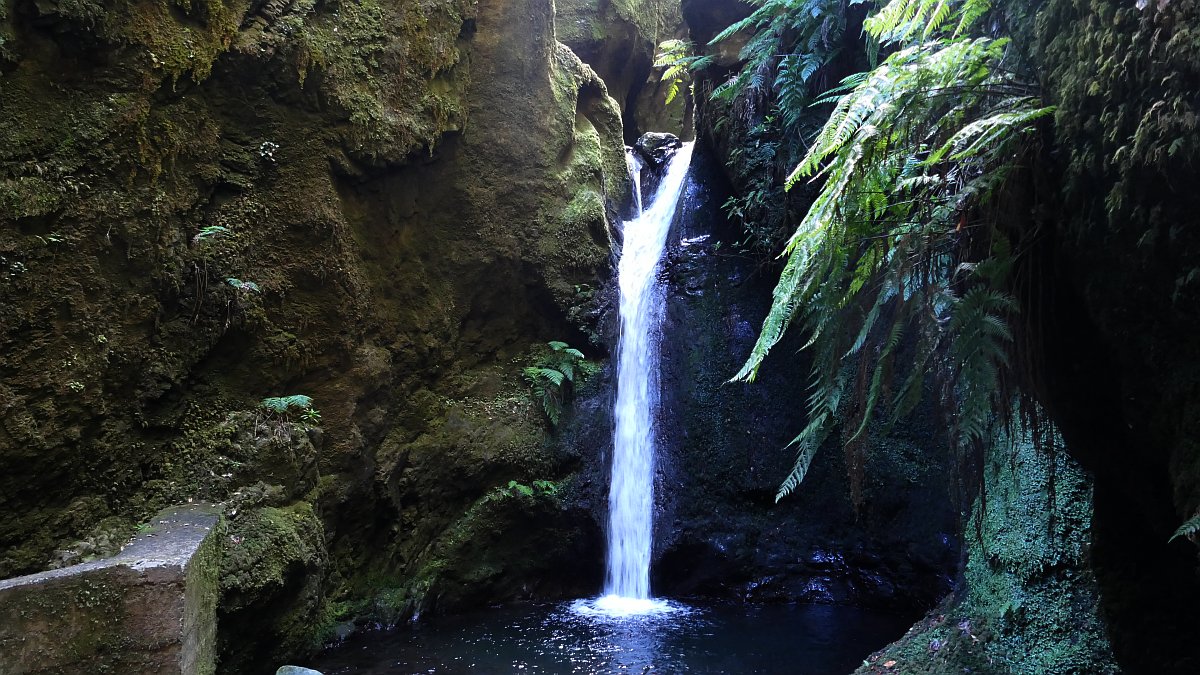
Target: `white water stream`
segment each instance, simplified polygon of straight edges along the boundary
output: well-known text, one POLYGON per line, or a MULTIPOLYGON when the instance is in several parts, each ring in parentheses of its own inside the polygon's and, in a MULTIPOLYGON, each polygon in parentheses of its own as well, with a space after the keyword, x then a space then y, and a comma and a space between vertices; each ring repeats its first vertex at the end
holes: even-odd
POLYGON ((621 330, 618 354, 617 398, 615 408, 614 448, 609 501, 609 532, 607 574, 604 595, 596 601, 596 610, 623 615, 669 610, 669 604, 650 598, 649 572, 652 546, 654 465, 655 461, 654 414, 658 402, 659 334, 664 299, 658 277, 670 226, 681 196, 691 157, 693 144, 687 143, 670 158, 665 175, 645 210, 624 224, 622 253, 618 266, 621 330))

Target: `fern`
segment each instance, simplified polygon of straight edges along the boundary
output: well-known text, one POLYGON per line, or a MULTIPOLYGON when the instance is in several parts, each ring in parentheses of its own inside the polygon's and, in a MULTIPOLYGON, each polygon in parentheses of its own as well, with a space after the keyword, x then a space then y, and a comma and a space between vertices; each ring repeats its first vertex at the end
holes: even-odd
POLYGON ((293 412, 299 413, 300 420, 309 424, 317 424, 320 420, 320 414, 313 406, 313 399, 306 395, 290 395, 279 397, 270 397, 262 399, 259 404, 260 408, 282 420, 287 420, 293 412))
POLYGON ((200 229, 198 233, 192 239, 192 244, 197 244, 205 240, 214 239, 221 237, 228 233, 228 228, 221 226, 207 226, 200 229))
MULTIPOLYGON (((785 264, 759 338, 735 380, 753 380, 767 355, 796 320, 801 322, 814 352, 814 387, 808 403, 809 423, 795 440, 798 459, 776 495, 780 499, 801 484, 816 451, 839 423, 856 496, 862 492, 852 471, 861 464, 862 437, 874 420, 887 425, 919 404, 928 372, 946 384, 938 390, 945 404, 954 411, 952 437, 959 448, 983 441, 992 431, 1014 340, 1009 324, 1019 307, 1006 290, 1012 252, 994 225, 964 226, 1005 180, 1019 145, 1039 119, 1052 112, 1001 64, 1008 54, 1008 40, 965 35, 991 7, 987 0, 892 0, 867 20, 866 32, 895 51, 870 72, 844 80, 824 101, 835 103, 832 113, 784 183, 789 190, 801 181, 813 181, 820 190, 784 247, 785 264), (915 359, 899 365, 895 355, 907 334, 915 337, 915 359), (991 241, 983 258, 967 258, 973 241, 991 241), (901 385, 893 396, 891 383, 899 375, 901 385)), ((782 59, 776 88, 796 106, 795 80, 804 75, 802 61, 789 56, 782 59)))
POLYGON ((1200 513, 1197 514, 1184 523, 1176 530, 1168 541, 1168 543, 1179 537, 1183 537, 1191 539, 1200 534, 1200 513))
POLYGON ((564 402, 569 399, 573 392, 573 387, 578 375, 588 376, 597 368, 586 360, 582 352, 561 341, 552 341, 546 344, 550 349, 549 353, 543 355, 536 365, 523 368, 522 373, 525 380, 530 384, 533 396, 540 403, 544 413, 553 426, 557 426, 560 420, 564 402))
POLYGON ((821 67, 830 62, 837 51, 837 45, 845 26, 845 19, 840 0, 752 0, 758 7, 753 13, 720 32, 709 43, 710 47, 731 38, 738 33, 750 32, 751 36, 738 54, 743 63, 738 73, 711 93, 714 100, 731 101, 740 97, 750 103, 745 108, 748 114, 756 110, 754 102, 774 95, 779 104, 785 129, 796 130, 810 99, 810 83, 821 67))
POLYGON ((690 40, 670 39, 659 44, 653 67, 664 69, 660 79, 667 87, 665 103, 669 105, 678 95, 683 84, 690 81, 690 73, 706 68, 714 63, 715 57, 708 55, 695 55, 695 46, 690 40))
POLYGON ((944 32, 948 21, 954 21, 953 37, 961 36, 991 9, 991 0, 892 0, 864 22, 864 31, 881 42, 907 42, 917 40, 928 40, 944 32))
POLYGON ((245 281, 235 278, 227 278, 226 283, 230 286, 240 291, 247 292, 253 292, 257 293, 261 292, 261 288, 255 282, 249 281, 245 281))

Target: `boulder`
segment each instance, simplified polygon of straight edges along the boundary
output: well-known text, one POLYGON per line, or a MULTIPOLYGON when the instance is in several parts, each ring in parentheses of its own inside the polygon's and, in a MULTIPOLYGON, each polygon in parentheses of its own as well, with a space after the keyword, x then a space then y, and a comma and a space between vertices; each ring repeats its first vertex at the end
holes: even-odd
POLYGON ((682 146, 682 142, 675 134, 658 132, 647 132, 640 137, 634 147, 640 155, 648 161, 656 165, 661 165, 673 154, 674 150, 682 146))

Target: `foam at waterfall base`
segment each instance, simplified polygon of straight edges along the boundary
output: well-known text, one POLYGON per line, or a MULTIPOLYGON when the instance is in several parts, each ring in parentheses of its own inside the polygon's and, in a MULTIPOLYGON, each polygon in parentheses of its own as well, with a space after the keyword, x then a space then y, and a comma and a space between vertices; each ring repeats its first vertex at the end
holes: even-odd
POLYGON ((658 598, 634 598, 611 594, 593 598, 577 600, 571 606, 572 610, 578 614, 594 617, 617 619, 640 617, 648 617, 691 612, 690 608, 680 603, 658 598))

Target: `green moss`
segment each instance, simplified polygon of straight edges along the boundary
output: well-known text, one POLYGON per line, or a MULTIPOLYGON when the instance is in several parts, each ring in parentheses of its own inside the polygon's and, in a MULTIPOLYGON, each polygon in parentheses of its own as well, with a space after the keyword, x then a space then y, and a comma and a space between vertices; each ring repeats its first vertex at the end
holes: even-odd
POLYGON ((227 534, 222 540, 220 575, 221 598, 220 609, 221 672, 250 672, 256 664, 261 665, 311 651, 320 646, 328 627, 321 619, 326 615, 323 571, 327 563, 324 529, 310 503, 299 502, 284 508, 263 507, 240 511, 230 511, 227 534))
POLYGON ((1057 442, 1036 446, 1028 437, 1010 438, 1000 436, 993 445, 984 468, 984 497, 978 498, 966 533, 968 553, 961 589, 899 641, 874 655, 858 673, 960 673, 966 670, 1027 675, 1051 673, 1118 673, 1099 612, 1099 592, 1090 564, 1092 492, 1091 479, 1057 442), (897 662, 890 668, 882 667, 888 660, 897 662))
POLYGON ((152 68, 145 74, 148 86, 154 82, 155 70, 175 81, 187 73, 197 82, 207 78, 216 59, 229 45, 249 4, 243 0, 203 0, 199 2, 183 2, 172 0, 66 0, 55 4, 57 15, 94 30, 97 35, 111 41, 141 47, 152 68))
POLYGON ((318 72, 322 88, 345 110, 350 126, 344 131, 347 150, 366 158, 386 157, 401 158, 423 146, 431 150, 445 131, 461 129, 467 115, 462 100, 468 75, 459 38, 464 22, 474 17, 474 6, 462 0, 390 3, 367 0, 360 3, 339 3, 337 12, 315 16, 300 29, 297 38, 297 66, 302 84, 318 72))

